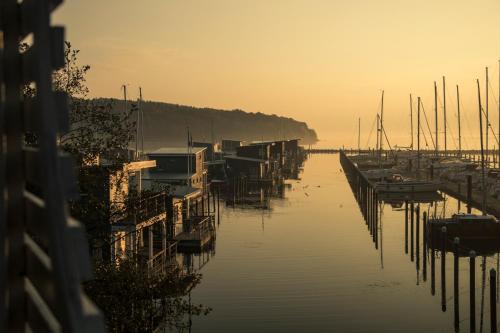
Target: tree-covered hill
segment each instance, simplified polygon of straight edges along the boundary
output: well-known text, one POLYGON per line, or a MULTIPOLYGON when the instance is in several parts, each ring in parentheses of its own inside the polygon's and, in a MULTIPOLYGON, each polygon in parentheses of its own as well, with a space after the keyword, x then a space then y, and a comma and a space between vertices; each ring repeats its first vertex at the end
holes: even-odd
MULTIPOLYGON (((209 108, 199 108, 188 106, 148 101, 143 101, 141 107, 144 114, 144 135, 145 149, 155 149, 166 145, 175 146, 186 145, 188 126, 194 141, 218 141, 225 139, 248 141, 263 140, 271 140, 301 138, 301 144, 313 144, 318 140, 316 132, 305 123, 289 118, 272 115, 267 115, 259 112, 253 113, 240 110, 221 110, 209 108)), ((124 110, 124 102, 120 100, 112 100, 116 111, 124 110)))

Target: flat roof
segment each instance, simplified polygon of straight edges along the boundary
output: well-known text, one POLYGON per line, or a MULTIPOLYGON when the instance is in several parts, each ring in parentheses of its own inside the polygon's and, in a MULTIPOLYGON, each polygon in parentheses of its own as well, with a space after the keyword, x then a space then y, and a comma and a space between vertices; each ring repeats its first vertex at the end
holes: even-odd
MULTIPOLYGON (((188 155, 188 148, 186 147, 164 147, 147 153, 146 155, 188 155)), ((191 147, 190 149, 190 153, 192 154, 196 154, 202 151, 206 150, 206 147, 191 147)))

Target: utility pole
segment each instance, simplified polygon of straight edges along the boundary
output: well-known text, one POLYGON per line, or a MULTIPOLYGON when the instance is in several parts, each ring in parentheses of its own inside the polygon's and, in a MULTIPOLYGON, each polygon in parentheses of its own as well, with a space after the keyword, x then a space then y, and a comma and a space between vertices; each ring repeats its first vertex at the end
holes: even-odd
POLYGON ((411 149, 412 151, 414 147, 413 136, 413 111, 412 94, 410 94, 410 112, 411 130, 411 146, 410 144, 411 149))
POLYGON ((458 137, 459 153, 459 157, 461 157, 462 148, 461 143, 461 123, 460 106, 459 87, 460 86, 456 85, 457 104, 458 122, 458 137))
POLYGON ((436 142, 435 149, 435 153, 437 157, 439 152, 438 139, 438 120, 437 101, 437 85, 435 80, 434 83, 434 93, 435 111, 435 144, 436 142))
POLYGON ((445 76, 442 77, 443 87, 443 104, 444 124, 444 147, 445 157, 447 154, 447 126, 446 107, 446 89, 445 76))

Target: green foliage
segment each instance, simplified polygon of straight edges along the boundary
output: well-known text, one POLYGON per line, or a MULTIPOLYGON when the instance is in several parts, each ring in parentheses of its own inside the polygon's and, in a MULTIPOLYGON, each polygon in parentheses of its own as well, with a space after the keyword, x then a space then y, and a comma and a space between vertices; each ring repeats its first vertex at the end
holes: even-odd
POLYGON ((105 263, 95 263, 95 278, 84 285, 87 293, 105 313, 109 332, 151 332, 160 326, 170 328, 182 329, 191 324, 190 316, 208 315, 211 309, 198 304, 192 305, 188 296, 191 289, 200 282, 201 275, 184 273, 178 268, 173 268, 169 274, 156 276, 148 274, 148 270, 134 259, 124 259, 117 264, 105 263))

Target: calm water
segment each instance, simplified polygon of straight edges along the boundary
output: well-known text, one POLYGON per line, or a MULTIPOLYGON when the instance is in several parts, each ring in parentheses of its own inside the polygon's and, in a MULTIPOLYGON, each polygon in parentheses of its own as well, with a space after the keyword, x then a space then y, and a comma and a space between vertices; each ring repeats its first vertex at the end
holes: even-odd
MULTIPOLYGON (((285 190, 284 199, 271 199, 271 210, 221 208, 221 220, 217 233, 215 256, 195 259, 195 266, 201 266, 202 282, 191 294, 193 302, 211 306, 213 310, 208 316, 193 318, 192 332, 454 332, 453 285, 453 257, 448 253, 446 263, 447 311, 443 313, 441 303, 441 266, 439 254, 436 258, 436 293, 432 297, 430 281, 430 260, 427 260, 427 282, 423 281, 422 272, 405 252, 404 211, 384 205, 379 233, 380 246, 376 249, 339 162, 339 155, 312 155, 306 163, 300 181, 286 181, 292 185, 285 190)), ((468 259, 460 259, 460 331, 469 332, 469 281, 468 259)), ((497 264, 497 255, 486 258, 486 280, 485 284, 483 331, 489 331, 489 269, 497 264)), ((480 328, 481 314, 482 271, 480 265, 483 259, 477 257, 476 290, 477 332, 480 328)), ((435 210, 440 214, 444 205, 449 213, 457 210, 458 203, 449 197, 445 204, 440 203, 435 210)))

